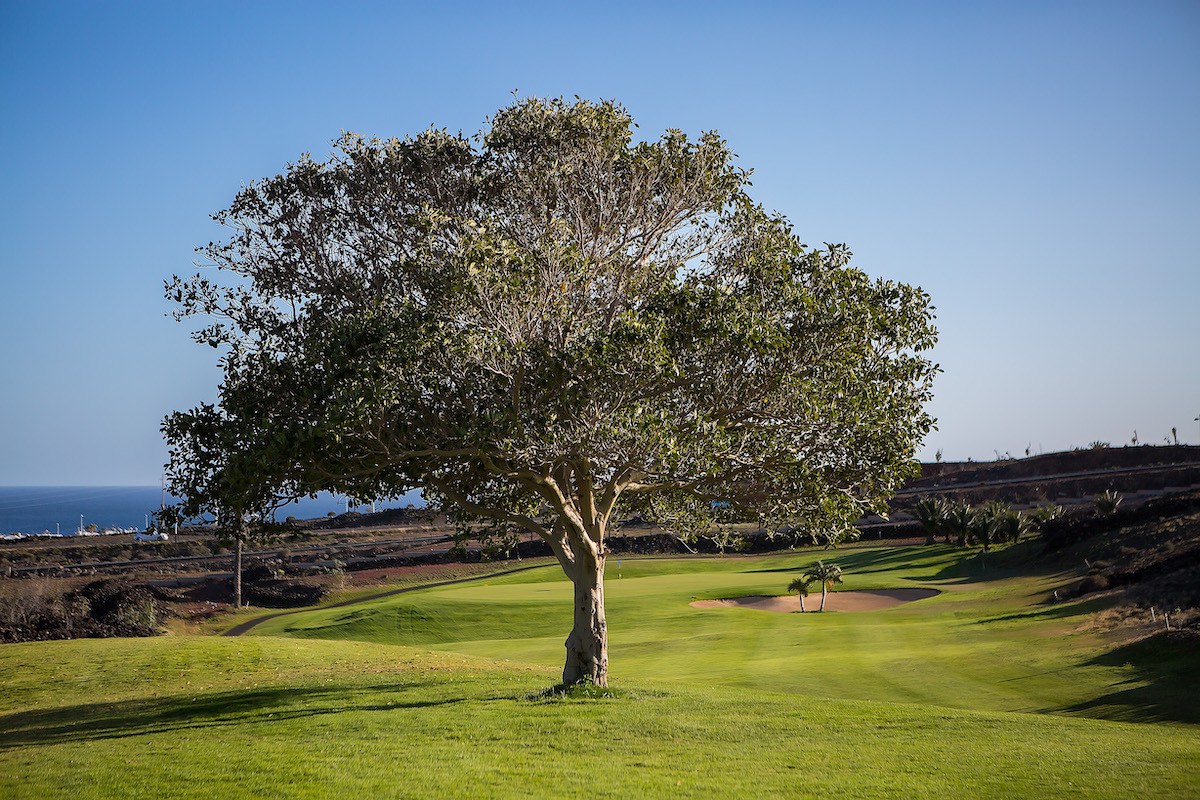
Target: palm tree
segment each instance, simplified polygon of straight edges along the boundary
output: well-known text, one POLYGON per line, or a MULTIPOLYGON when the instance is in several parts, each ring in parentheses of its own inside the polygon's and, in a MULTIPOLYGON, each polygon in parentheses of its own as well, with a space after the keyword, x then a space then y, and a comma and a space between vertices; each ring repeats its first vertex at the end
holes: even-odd
POLYGON ((1028 515, 1014 510, 1010 509, 998 520, 997 527, 999 535, 1013 543, 1017 543, 1021 540, 1022 536, 1030 531, 1032 526, 1028 515))
POLYGON ((991 500, 977 508, 969 532, 975 543, 981 545, 983 552, 987 552, 992 544, 1006 535, 1006 519, 1012 515, 1017 515, 1007 503, 991 500))
POLYGON ((955 534, 957 547, 966 547, 968 537, 978 524, 978 511, 965 501, 952 501, 948 505, 945 521, 945 529, 948 542, 951 534, 955 534))
POLYGON ((1029 512, 1029 518, 1031 526, 1034 530, 1039 530, 1044 526, 1057 519, 1061 518, 1065 514, 1065 509, 1061 506, 1051 503, 1046 503, 1036 508, 1029 512))
POLYGON ((947 509, 946 505, 942 500, 934 498, 921 498, 915 505, 912 511, 913 516, 922 524, 927 534, 927 544, 933 544, 936 536, 944 531, 947 509))
POLYGON ((833 563, 826 564, 821 560, 814 565, 804 574, 804 579, 814 582, 819 582, 822 590, 820 607, 817 611, 824 612, 828 590, 835 584, 842 584, 842 571, 840 567, 833 563))
POLYGON ((796 578, 788 585, 787 590, 798 594, 799 599, 800 613, 806 612, 805 605, 805 598, 809 593, 809 589, 811 581, 803 577, 796 578))

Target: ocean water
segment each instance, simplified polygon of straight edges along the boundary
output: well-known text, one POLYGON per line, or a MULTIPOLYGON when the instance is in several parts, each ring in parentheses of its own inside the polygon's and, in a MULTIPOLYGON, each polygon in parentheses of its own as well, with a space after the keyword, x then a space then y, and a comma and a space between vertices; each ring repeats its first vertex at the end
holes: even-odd
MULTIPOLYGON (((148 515, 159 509, 163 496, 159 486, 120 486, 110 487, 50 486, 16 487, 0 487, 0 533, 75 532, 82 525, 96 524, 99 528, 118 527, 144 528, 148 515)), ((281 520, 291 515, 303 519, 326 516, 330 512, 341 513, 347 510, 347 499, 342 496, 324 493, 314 498, 305 498, 280 510, 276 517, 281 520)), ((399 499, 378 503, 376 510, 405 506, 409 503, 418 506, 425 505, 418 491, 399 499)), ((351 510, 368 511, 370 506, 351 506, 351 510)), ((168 494, 164 500, 169 504, 176 500, 168 494)))

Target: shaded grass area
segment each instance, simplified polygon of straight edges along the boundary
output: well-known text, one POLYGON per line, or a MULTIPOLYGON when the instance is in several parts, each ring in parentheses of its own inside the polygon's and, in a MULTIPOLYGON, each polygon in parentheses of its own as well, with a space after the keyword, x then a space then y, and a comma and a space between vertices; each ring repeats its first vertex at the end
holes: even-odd
POLYGON ((1107 692, 1071 707, 1072 711, 1128 721, 1158 721, 1195 722, 1200 720, 1200 693, 1195 689, 1197 671, 1200 667, 1200 632, 1189 630, 1162 632, 1098 655, 1089 663, 1094 665, 1120 667, 1133 672, 1130 676, 1107 692), (1164 691, 1164 687, 1180 687, 1176 690, 1164 691))
POLYGON ((807 697, 731 687, 621 680, 614 696, 546 695, 553 670, 513 667, 454 655, 357 642, 173 637, 159 640, 109 640, 23 645, 0 649, 0 680, 6 688, 0 720, 0 795, 17 798, 100 797, 431 797, 435 796, 758 797, 765 796, 904 797, 1121 796, 1189 797, 1200 784, 1200 733, 1190 726, 1144 726, 1056 716, 965 711, 912 705, 807 697), (36 667, 40 682, 24 675, 36 667))
MULTIPOLYGON (((550 563, 552 559, 533 559, 527 563, 515 565, 503 562, 489 565, 466 565, 477 568, 464 572, 451 570, 432 573, 423 579, 410 576, 405 580, 387 588, 374 586, 338 592, 314 608, 335 609, 370 601, 383 599, 425 588, 432 588, 474 581, 490 577, 494 578, 530 571, 550 563)), ((232 620, 235 624, 229 625, 230 618, 226 617, 219 626, 214 628, 227 636, 240 636, 268 621, 295 614, 310 611, 313 607, 271 612, 265 615, 258 611, 239 614, 232 620)))

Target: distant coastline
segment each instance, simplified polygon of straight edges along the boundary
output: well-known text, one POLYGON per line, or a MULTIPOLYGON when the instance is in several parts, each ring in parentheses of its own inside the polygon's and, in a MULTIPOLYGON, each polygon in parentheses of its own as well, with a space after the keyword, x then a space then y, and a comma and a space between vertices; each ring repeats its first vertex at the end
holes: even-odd
MULTIPOLYGON (((81 515, 84 527, 93 524, 100 528, 143 528, 149 515, 159 508, 163 497, 160 486, 0 486, 0 534, 15 533, 52 533, 71 534, 79 528, 81 515)), ((280 510, 277 515, 278 520, 293 516, 303 519, 326 516, 329 512, 340 513, 346 511, 347 501, 345 497, 323 493, 316 498, 305 498, 280 510)), ((400 499, 377 504, 377 509, 401 507, 411 503, 416 506, 425 505, 419 493, 414 492, 400 499)), ((176 499, 167 494, 166 503, 173 503, 176 499)))

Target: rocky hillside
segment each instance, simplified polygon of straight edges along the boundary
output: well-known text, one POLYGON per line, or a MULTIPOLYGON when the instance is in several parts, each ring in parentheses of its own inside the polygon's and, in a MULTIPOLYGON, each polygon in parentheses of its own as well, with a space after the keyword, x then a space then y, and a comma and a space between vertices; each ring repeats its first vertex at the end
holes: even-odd
POLYGON ((1191 488, 1200 488, 1200 446, 1142 446, 1113 448, 1106 447, 987 462, 958 462, 922 464, 921 475, 907 484, 896 497, 893 507, 899 510, 909 507, 920 497, 935 496, 977 503, 993 499, 1017 505, 1034 505, 1050 501, 1069 505, 1074 502, 1087 503, 1095 495, 1111 489, 1127 496, 1127 506, 1139 505, 1149 499, 1178 493, 1191 488))

